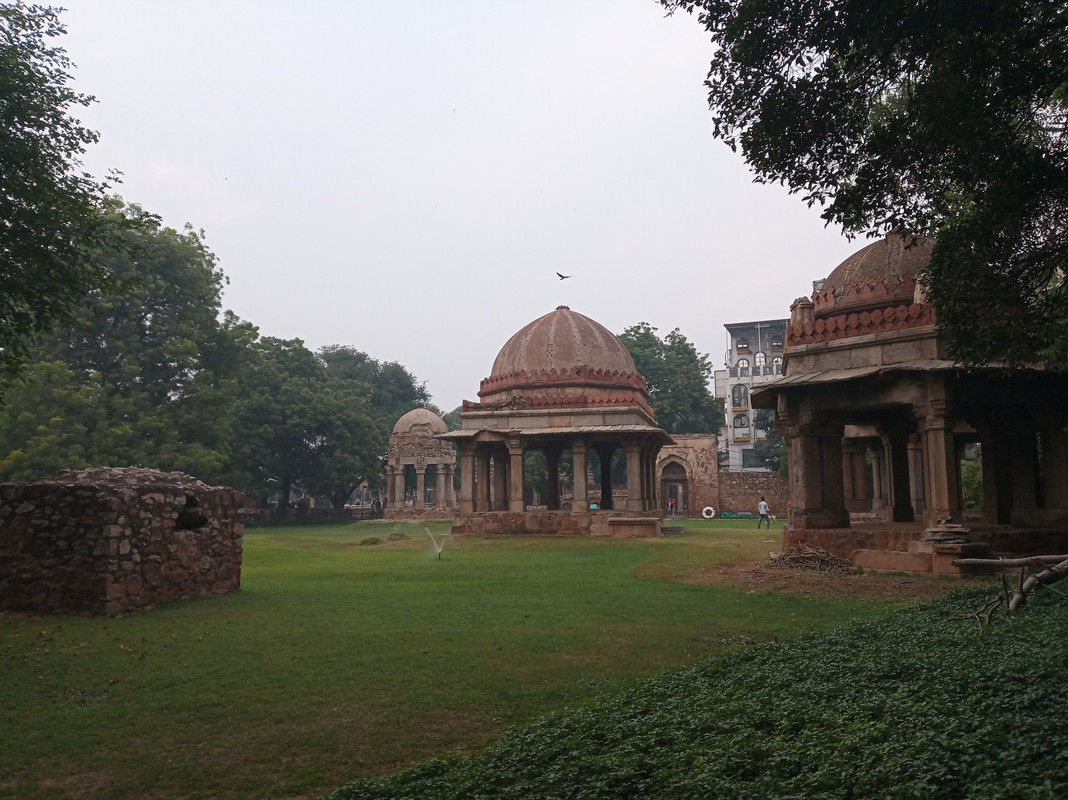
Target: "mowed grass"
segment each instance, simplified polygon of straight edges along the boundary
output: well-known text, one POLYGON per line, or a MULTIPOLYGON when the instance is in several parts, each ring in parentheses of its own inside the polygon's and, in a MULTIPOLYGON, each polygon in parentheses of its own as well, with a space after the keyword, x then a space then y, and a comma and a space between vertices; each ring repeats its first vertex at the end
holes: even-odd
POLYGON ((423 526, 368 523, 247 530, 242 591, 113 618, 93 619, 1 615, 0 798, 287 798, 320 796, 355 778, 383 774, 435 756, 480 750, 513 723, 528 721, 675 666, 730 651, 751 641, 790 638, 802 630, 829 629, 850 618, 882 614, 889 606, 875 602, 689 585, 673 579, 700 564, 760 562, 779 544, 780 530, 756 532, 751 521, 689 520, 686 533, 650 540, 531 537, 487 539, 446 536, 447 523, 428 526, 444 548, 439 559, 423 526), (395 528, 409 535, 407 540, 360 546, 369 535, 386 539, 395 528))

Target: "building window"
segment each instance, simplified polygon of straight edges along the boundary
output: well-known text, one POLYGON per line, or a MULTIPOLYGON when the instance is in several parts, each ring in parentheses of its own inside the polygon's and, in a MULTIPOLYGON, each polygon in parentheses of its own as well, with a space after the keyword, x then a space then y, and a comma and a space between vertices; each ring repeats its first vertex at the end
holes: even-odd
POLYGON ((749 409, 749 391, 748 387, 742 384, 736 384, 732 389, 732 411, 744 411, 749 409))
POLYGON ((740 354, 747 354, 749 351, 749 344, 747 338, 737 338, 735 345, 736 352, 740 354))
POLYGON ((782 370, 783 360, 781 357, 775 357, 772 361, 772 374, 777 375, 782 374, 782 370))
POLYGON ((764 352, 759 352, 754 355, 754 364, 758 369, 764 367, 766 363, 766 356, 764 352))
POLYGON ((734 429, 733 441, 748 441, 751 439, 750 422, 748 415, 743 414, 735 417, 733 425, 734 429))
POLYGON ((749 360, 742 358, 738 362, 739 375, 744 376, 748 376, 750 373, 750 364, 749 360))
POLYGON ((766 466, 759 457, 756 451, 751 448, 742 450, 742 467, 746 469, 765 468, 766 466))
POLYGON ((779 350, 783 349, 783 336, 779 334, 773 334, 771 341, 771 348, 774 349, 779 350))

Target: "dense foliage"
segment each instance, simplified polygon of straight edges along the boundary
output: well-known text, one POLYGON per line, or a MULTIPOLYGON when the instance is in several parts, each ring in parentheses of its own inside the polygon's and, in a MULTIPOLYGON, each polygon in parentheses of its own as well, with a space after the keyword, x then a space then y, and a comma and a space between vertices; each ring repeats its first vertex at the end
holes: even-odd
POLYGON ((660 0, 667 9, 697 12, 715 47, 707 82, 716 136, 743 153, 758 181, 784 183, 810 203, 825 205, 823 217, 854 233, 875 234, 897 228, 938 237, 926 279, 945 334, 955 355, 974 362, 1043 360, 1059 369, 1068 364, 1068 7, 1063 0, 936 0, 924 3, 854 2, 846 0, 660 0))
POLYGON ((0 481, 46 479, 60 470, 105 465, 135 465, 186 472, 208 482, 236 486, 260 503, 275 495, 285 504, 295 489, 326 497, 340 506, 365 479, 373 489, 382 485, 382 460, 393 424, 403 413, 429 402, 425 387, 399 364, 381 363, 354 348, 331 346, 313 354, 300 340, 285 341, 259 335, 257 328, 227 312, 220 317, 223 274, 198 232, 172 230, 140 209, 109 198, 100 212, 108 233, 92 254, 114 278, 114 289, 91 291, 75 313, 73 323, 54 330, 51 337, 28 349, 23 378, 11 386, 0 412, 0 481))
POLYGON ((788 477, 788 451, 784 438, 777 430, 774 412, 768 409, 761 409, 756 412, 754 423, 758 435, 752 449, 759 466, 775 471, 784 477, 788 477))
POLYGON ((659 426, 669 433, 718 433, 724 419, 723 400, 714 397, 709 389, 709 383, 712 378, 712 367, 706 355, 700 354, 695 347, 677 328, 661 339, 656 329, 644 321, 624 330, 620 338, 634 359, 638 371, 645 379, 650 403, 659 426))
POLYGON ((1068 793, 1068 777, 1062 767, 1068 744, 1060 712, 1068 698, 1066 682, 1068 605, 1048 596, 1009 623, 994 623, 981 636, 972 620, 959 618, 980 604, 982 593, 973 591, 953 595, 873 621, 856 622, 828 634, 811 635, 783 644, 764 644, 667 673, 627 691, 510 731, 480 757, 433 761, 386 779, 357 781, 331 794, 331 800, 398 800, 402 798, 684 798, 919 798, 1062 798, 1068 793))
POLYGON ((34 337, 48 331, 56 320, 67 319, 87 289, 103 285, 108 274, 90 252, 100 235, 99 204, 107 185, 79 171, 81 154, 97 137, 69 113, 93 100, 68 88, 70 60, 51 40, 65 32, 54 9, 9 2, 0 4, 0 262, 0 382, 18 370, 34 337))

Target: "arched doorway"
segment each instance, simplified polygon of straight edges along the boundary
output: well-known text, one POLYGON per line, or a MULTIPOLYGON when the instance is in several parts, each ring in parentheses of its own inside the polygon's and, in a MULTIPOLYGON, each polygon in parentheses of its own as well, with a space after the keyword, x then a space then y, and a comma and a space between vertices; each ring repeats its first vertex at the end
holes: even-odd
POLYGON ((675 510, 677 515, 684 515, 687 509, 689 500, 689 481, 685 467, 677 461, 672 460, 664 466, 661 475, 661 494, 664 512, 669 512, 669 500, 675 500, 675 510))

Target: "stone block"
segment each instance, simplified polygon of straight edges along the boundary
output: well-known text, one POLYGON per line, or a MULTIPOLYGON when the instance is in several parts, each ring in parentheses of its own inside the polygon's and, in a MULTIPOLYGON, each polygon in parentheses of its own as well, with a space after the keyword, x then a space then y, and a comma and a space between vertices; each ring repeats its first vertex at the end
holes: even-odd
POLYGON ((901 572, 911 574, 926 574, 932 571, 932 554, 900 551, 858 550, 853 553, 852 561, 855 567, 864 571, 883 572, 901 572))

